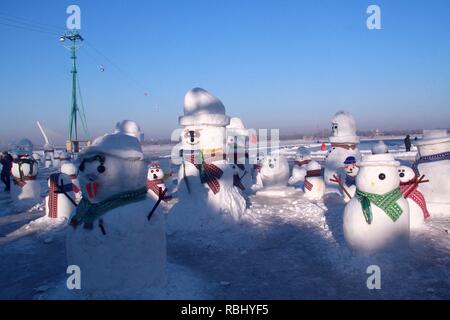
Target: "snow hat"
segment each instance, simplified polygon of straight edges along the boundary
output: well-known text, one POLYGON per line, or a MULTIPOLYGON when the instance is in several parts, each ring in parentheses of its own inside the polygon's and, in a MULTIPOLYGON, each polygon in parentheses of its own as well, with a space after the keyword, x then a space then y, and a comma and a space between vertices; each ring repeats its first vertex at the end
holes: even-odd
POLYGON ((450 142, 450 135, 448 134, 446 129, 436 129, 434 130, 423 130, 423 138, 415 143, 418 146, 436 144, 448 142, 450 142))
POLYGON ((302 157, 306 156, 311 155, 311 151, 309 150, 310 149, 304 146, 300 146, 297 150, 296 152, 296 156, 298 157, 302 156, 302 157))
POLYGON ((336 113, 332 120, 332 130, 333 136, 329 137, 329 141, 332 143, 345 143, 356 144, 360 142, 359 138, 356 134, 356 123, 353 116, 349 113, 344 111, 340 111, 336 113))
POLYGON ((384 142, 380 140, 378 143, 373 146, 371 150, 372 152, 372 154, 379 154, 388 153, 389 151, 387 146, 384 142))
POLYGON ((226 128, 232 132, 229 132, 236 136, 248 136, 248 130, 246 130, 244 125, 241 119, 237 117, 233 117, 230 119, 230 123, 226 128))
POLYGON ((132 136, 136 138, 141 142, 143 139, 143 134, 141 131, 140 127, 135 121, 129 120, 122 120, 124 121, 117 122, 115 129, 115 133, 119 133, 118 132, 132 136))
POLYGON ((78 171, 78 167, 75 164, 71 163, 64 163, 61 167, 60 172, 61 170, 61 173, 71 176, 77 175, 78 171))
POLYGON ((28 139, 24 138, 19 141, 16 146, 16 154, 19 156, 23 156, 27 155, 31 156, 33 151, 33 146, 32 142, 28 139))
POLYGON ((225 107, 221 101, 202 88, 194 88, 187 92, 184 99, 184 116, 179 116, 179 124, 183 126, 199 125, 226 126, 230 123, 230 118, 225 113, 225 107))
POLYGON ((355 164, 356 162, 356 158, 354 156, 350 156, 346 158, 344 162, 344 164, 348 165, 349 164, 355 164))
POLYGON ((148 169, 160 169, 160 165, 159 162, 150 162, 148 165, 148 169))
POLYGON ((118 132, 113 134, 106 134, 95 139, 90 146, 82 150, 79 155, 79 160, 87 156, 94 154, 101 154, 113 156, 121 158, 127 160, 143 160, 144 157, 141 146, 137 138, 129 135, 118 132))
POLYGON ((396 161, 392 154, 388 153, 384 153, 382 154, 373 154, 363 155, 362 160, 358 163, 357 164, 358 167, 373 166, 392 166, 396 167, 400 166, 400 162, 396 161))

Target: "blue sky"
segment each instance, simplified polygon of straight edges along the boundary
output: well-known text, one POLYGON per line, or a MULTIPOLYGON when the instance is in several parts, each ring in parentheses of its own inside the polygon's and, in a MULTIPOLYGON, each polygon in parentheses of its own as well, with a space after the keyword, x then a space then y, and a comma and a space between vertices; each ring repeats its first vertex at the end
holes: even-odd
POLYGON ((0 97, 0 143, 29 136, 37 143, 43 143, 34 121, 39 120, 52 132, 53 139, 62 141, 67 134, 68 115, 71 89, 69 52, 58 42, 58 32, 65 30, 66 7, 73 3, 81 6, 81 33, 89 42, 79 52, 79 74, 88 125, 93 136, 111 131, 118 120, 133 119, 139 122, 147 137, 168 138, 182 112, 183 97, 186 91, 197 86, 207 89, 223 101, 230 116, 240 116, 249 128, 281 128, 281 133, 312 132, 329 127, 330 119, 336 111, 343 109, 353 113, 360 129, 382 129, 450 127, 450 0, 379 1, 347 0, 338 1, 184 0, 135 1, 43 1, 3 0, 0 6, 0 23, 5 23, 4 17, 15 16, 47 24, 55 35, 0 25, 1 48, 0 97), (381 7, 382 30, 367 30, 366 25, 366 7, 374 3, 381 7), (100 73, 100 65, 106 68, 100 73))

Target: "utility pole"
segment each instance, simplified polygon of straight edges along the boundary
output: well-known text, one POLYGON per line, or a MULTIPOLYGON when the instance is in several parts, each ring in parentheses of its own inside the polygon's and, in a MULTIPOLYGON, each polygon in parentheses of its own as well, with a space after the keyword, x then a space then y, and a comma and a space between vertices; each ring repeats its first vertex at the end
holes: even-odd
POLYGON ((79 110, 77 103, 77 76, 76 51, 82 46, 83 38, 76 30, 69 30, 64 33, 60 38, 60 42, 71 41, 70 45, 64 46, 69 50, 71 54, 72 66, 71 72, 72 76, 72 89, 71 102, 69 124, 68 140, 66 142, 66 147, 67 151, 76 153, 79 152, 79 146, 77 122, 77 114, 79 110))

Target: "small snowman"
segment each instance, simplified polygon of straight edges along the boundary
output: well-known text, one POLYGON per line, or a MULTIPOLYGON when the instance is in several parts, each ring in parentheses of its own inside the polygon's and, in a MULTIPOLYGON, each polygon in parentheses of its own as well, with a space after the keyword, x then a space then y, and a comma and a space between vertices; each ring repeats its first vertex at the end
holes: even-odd
POLYGON ((307 164, 312 161, 311 153, 309 149, 305 147, 300 147, 297 151, 292 171, 292 175, 289 179, 288 183, 290 184, 288 185, 296 185, 301 182, 304 182, 307 170, 306 169, 307 164))
POLYGON ((439 215, 446 216, 450 216, 450 136, 445 129, 443 130, 423 130, 423 138, 417 141, 416 145, 418 149, 418 157, 412 167, 418 176, 425 175, 429 182, 420 186, 420 189, 426 200, 429 212, 434 216, 439 215))
POLYGON ((260 190, 263 186, 263 184, 261 178, 261 171, 265 156, 266 153, 259 149, 256 155, 256 159, 253 160, 254 165, 253 166, 253 171, 252 180, 254 183, 251 188, 254 191, 260 190))
POLYGON ((82 195, 79 182, 78 179, 78 168, 75 164, 71 163, 66 163, 61 166, 60 172, 63 174, 67 175, 70 179, 72 184, 71 188, 75 195, 75 202, 78 203, 81 199, 82 195))
POLYGON ((350 156, 356 157, 357 162, 361 156, 357 146, 359 142, 359 138, 356 134, 356 123, 352 115, 348 112, 340 111, 332 118, 332 136, 328 138, 331 144, 331 149, 326 157, 325 164, 324 178, 327 189, 327 192, 334 192, 341 193, 338 186, 331 180, 334 180, 334 176, 343 176, 344 172, 343 173, 342 163, 350 156))
POLYGON ((356 178, 357 193, 345 207, 343 221, 344 236, 349 247, 358 252, 365 254, 375 253, 379 251, 407 245, 409 237, 409 206, 400 189, 400 179, 398 171, 399 164, 390 153, 386 154, 364 155, 362 161, 357 164, 360 169, 356 178))
POLYGON ((135 137, 141 142, 144 140, 144 134, 141 130, 140 126, 135 121, 129 120, 124 120, 117 123, 115 129, 115 133, 119 132, 135 137))
POLYGON ((387 146, 384 142, 385 141, 380 140, 380 141, 372 146, 371 150, 372 154, 382 154, 390 152, 387 146))
POLYGON ((246 151, 246 141, 248 138, 248 131, 245 127, 241 119, 233 116, 230 120, 230 124, 226 127, 227 139, 227 159, 230 164, 234 172, 233 180, 236 187, 243 192, 250 191, 253 184, 252 173, 252 166, 248 162, 248 154, 246 151))
POLYGON ((79 266, 82 272, 82 282, 81 293, 98 298, 119 298, 132 297, 145 289, 163 284, 165 280, 166 249, 164 215, 147 194, 146 185, 147 168, 139 141, 134 137, 120 133, 107 134, 94 140, 90 146, 82 150, 79 155, 79 180, 83 196, 72 217, 66 238, 67 264, 79 266))
POLYGON ((181 163, 178 175, 178 203, 173 206, 168 218, 168 227, 171 232, 201 229, 207 225, 211 226, 223 227, 223 219, 230 221, 238 221, 245 211, 247 203, 233 183, 234 172, 226 160, 225 140, 226 136, 226 126, 230 123, 230 119, 225 113, 225 108, 222 102, 204 89, 196 88, 191 90, 185 95, 184 104, 184 115, 179 118, 179 123, 184 127, 181 133, 181 143, 178 148, 180 153, 178 159, 181 163))
POLYGON ((164 172, 160 166, 160 164, 156 162, 152 162, 148 165, 147 182, 147 190, 150 195, 156 200, 158 200, 160 196, 162 200, 166 202, 173 198, 167 193, 168 191, 165 185, 164 180, 165 177, 164 172))
POLYGON ((45 208, 46 216, 51 219, 56 219, 56 221, 64 221, 69 220, 70 216, 72 212, 76 206, 76 194, 75 194, 71 178, 66 174, 57 172, 50 175, 48 181, 49 192, 45 199, 45 208))
POLYGON ((47 168, 51 167, 53 164, 54 149, 53 145, 49 144, 45 144, 44 147, 44 167, 47 168))
POLYGON ((13 180, 11 187, 11 198, 13 202, 13 207, 16 212, 26 210, 33 206, 41 201, 40 194, 41 189, 39 181, 37 181, 38 169, 38 163, 32 158, 33 145, 29 139, 23 139, 16 145, 15 155, 12 166, 11 173, 13 180))
POLYGON ((425 198, 418 188, 420 183, 425 182, 424 180, 419 178, 415 173, 412 168, 405 166, 400 166, 398 169, 400 180, 400 188, 404 196, 407 200, 409 205, 410 219, 410 229, 417 229, 423 226, 425 221, 430 215, 427 208, 427 204, 425 198))
POLYGON ((306 166, 306 173, 304 183, 304 194, 307 199, 312 200, 319 200, 323 198, 325 191, 325 186, 323 178, 323 174, 321 166, 317 161, 310 161, 306 166))
POLYGON ((256 192, 258 195, 271 196, 284 196, 289 194, 293 192, 293 188, 288 187, 289 173, 289 167, 287 159, 283 155, 273 152, 272 153, 264 157, 259 175, 262 184, 262 188, 256 192))

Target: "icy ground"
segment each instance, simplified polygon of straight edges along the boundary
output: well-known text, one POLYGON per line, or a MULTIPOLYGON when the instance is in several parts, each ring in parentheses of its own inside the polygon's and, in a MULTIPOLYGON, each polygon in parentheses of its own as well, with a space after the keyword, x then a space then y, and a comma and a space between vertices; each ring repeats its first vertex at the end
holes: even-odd
MULTIPOLYGON (((176 234, 168 236, 168 284, 166 288, 148 290, 133 298, 171 299, 344 299, 348 298, 363 299, 450 299, 450 218, 433 218, 424 229, 411 235, 411 247, 402 252, 388 253, 370 257, 356 256, 346 248, 342 233, 342 219, 343 203, 332 195, 319 202, 311 202, 304 198, 302 191, 297 190, 292 196, 273 198, 258 195, 249 196, 247 213, 239 225, 230 225, 221 233, 207 231, 187 234, 176 234), (366 270, 369 265, 378 265, 381 269, 381 290, 368 290, 366 284, 367 277, 366 270)), ((64 240, 64 227, 60 225, 53 226, 41 219, 43 207, 38 205, 30 211, 16 214, 9 209, 10 200, 7 194, 0 192, 0 299, 57 299, 84 298, 65 289, 66 270, 64 240)), ((148 147, 145 152, 153 158, 159 158, 165 168, 169 170, 167 152, 170 148, 148 147)), ((403 162, 410 163, 414 158, 415 152, 407 153, 397 150, 394 155, 403 162)), ((292 162, 297 146, 287 145, 283 147, 283 152, 292 162)), ((50 173, 43 170, 41 174, 42 188, 46 186, 45 178, 50 173)), ((316 151, 314 157, 323 161, 323 153, 316 151)))

